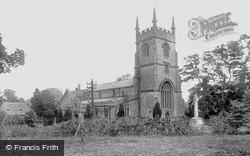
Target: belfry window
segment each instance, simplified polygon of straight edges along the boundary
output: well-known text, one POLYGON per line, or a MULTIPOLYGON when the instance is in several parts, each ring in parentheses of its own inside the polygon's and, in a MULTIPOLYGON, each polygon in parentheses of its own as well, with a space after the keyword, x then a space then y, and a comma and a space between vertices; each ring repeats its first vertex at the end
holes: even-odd
POLYGON ((165 58, 168 58, 169 56, 169 52, 170 48, 168 44, 169 43, 164 43, 162 46, 163 50, 163 54, 165 58))
POLYGON ((149 56, 149 45, 147 43, 143 43, 142 47, 143 55, 145 56, 149 56))

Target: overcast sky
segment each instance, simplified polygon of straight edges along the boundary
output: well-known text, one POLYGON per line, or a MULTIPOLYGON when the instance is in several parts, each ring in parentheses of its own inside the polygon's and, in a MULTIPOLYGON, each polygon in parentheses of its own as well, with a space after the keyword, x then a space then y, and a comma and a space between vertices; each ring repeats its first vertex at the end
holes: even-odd
MULTIPOLYGON (((173 0, 87 0, 0 0, 0 32, 3 38, 3 43, 6 47, 8 52, 12 52, 17 48, 25 50, 26 56, 25 66, 14 69, 10 74, 0 74, 0 90, 7 88, 16 90, 17 97, 30 98, 36 88, 42 89, 49 88, 60 88, 63 92, 66 88, 73 89, 79 84, 85 89, 87 83, 92 77, 99 83, 114 81, 118 76, 128 73, 133 74, 134 70, 135 36, 135 21, 137 15, 139 18, 139 25, 141 30, 152 26, 153 9, 155 6, 157 15, 158 25, 170 30, 172 16, 175 16, 176 30, 177 49, 179 57, 179 66, 183 66, 183 58, 188 55, 196 53, 201 53, 205 50, 213 49, 216 46, 227 41, 238 39, 242 33, 246 33, 250 35, 250 23, 249 18, 250 12, 248 0, 239 0, 235 1, 221 0, 188 0, 190 1, 173 0), (226 12, 232 12, 231 19, 238 24, 235 34, 223 36, 208 42, 201 39, 193 41, 187 37, 189 19, 200 16, 207 18, 226 12)), ((193 84, 191 83, 182 84, 184 100, 189 96, 187 91, 193 84)))

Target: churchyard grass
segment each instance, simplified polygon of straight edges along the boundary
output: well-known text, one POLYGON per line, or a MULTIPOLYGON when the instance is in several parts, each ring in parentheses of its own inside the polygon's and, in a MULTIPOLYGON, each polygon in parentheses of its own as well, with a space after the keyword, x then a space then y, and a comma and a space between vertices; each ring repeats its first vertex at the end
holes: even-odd
MULTIPOLYGON (((177 156, 181 155, 184 156, 194 156, 198 155, 213 156, 221 156, 225 155, 229 156, 242 155, 250 155, 250 135, 227 135, 223 136, 209 135, 203 135, 201 136, 176 136, 172 137, 168 136, 163 137, 161 136, 143 136, 137 137, 133 136, 129 137, 128 136, 110 137, 101 137, 95 136, 87 137, 82 140, 79 136, 75 139, 72 137, 62 137, 46 138, 49 139, 61 139, 65 140, 64 151, 65 149, 65 156, 135 156, 139 155, 148 156, 166 156, 164 155, 177 156)), ((15 139, 34 139, 32 138, 12 138, 15 139)))

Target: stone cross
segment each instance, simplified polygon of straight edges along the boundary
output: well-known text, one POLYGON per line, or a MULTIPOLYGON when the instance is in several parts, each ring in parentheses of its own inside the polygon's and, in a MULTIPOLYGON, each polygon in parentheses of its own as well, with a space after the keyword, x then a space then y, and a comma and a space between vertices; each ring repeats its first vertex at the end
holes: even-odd
POLYGON ((199 117, 198 114, 198 98, 197 94, 195 94, 194 99, 194 118, 198 118, 199 117))

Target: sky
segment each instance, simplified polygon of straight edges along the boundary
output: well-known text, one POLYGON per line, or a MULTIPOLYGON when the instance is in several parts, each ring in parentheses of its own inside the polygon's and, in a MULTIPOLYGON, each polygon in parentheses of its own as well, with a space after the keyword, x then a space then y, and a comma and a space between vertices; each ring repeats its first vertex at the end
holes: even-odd
MULTIPOLYGON (((191 0, 187 1, 175 0, 101 0, 4 0, 0 0, 0 32, 3 38, 3 43, 9 53, 13 52, 16 48, 23 49, 26 54, 26 61, 24 66, 13 69, 11 73, 3 74, 0 75, 0 92, 7 88, 15 90, 17 96, 27 99, 31 97, 36 87, 42 90, 48 88, 59 88, 63 93, 65 89, 73 90, 79 83, 82 88, 86 88, 86 84, 92 78, 99 83, 115 81, 117 77, 129 73, 133 75, 134 69, 135 37, 135 24, 137 15, 139 19, 139 25, 141 30, 152 26, 153 8, 156 8, 157 21, 157 25, 170 30, 172 15, 175 19, 176 31, 176 49, 178 53, 178 61, 181 68, 184 64, 183 58, 194 53, 201 53, 206 50, 211 50, 216 46, 229 41, 238 39, 241 34, 245 33, 250 35, 250 24, 248 15, 250 15, 249 0, 227 1, 229 0, 191 0), (228 35, 220 36, 216 39, 211 41, 206 41, 202 38, 197 40, 190 40, 187 35, 189 30, 188 21, 192 18, 200 17, 207 18, 227 12, 231 12, 231 20, 238 24, 234 33, 228 35)), ((192 82, 182 84, 183 97, 186 101, 189 94, 187 90, 194 85, 192 82)))

